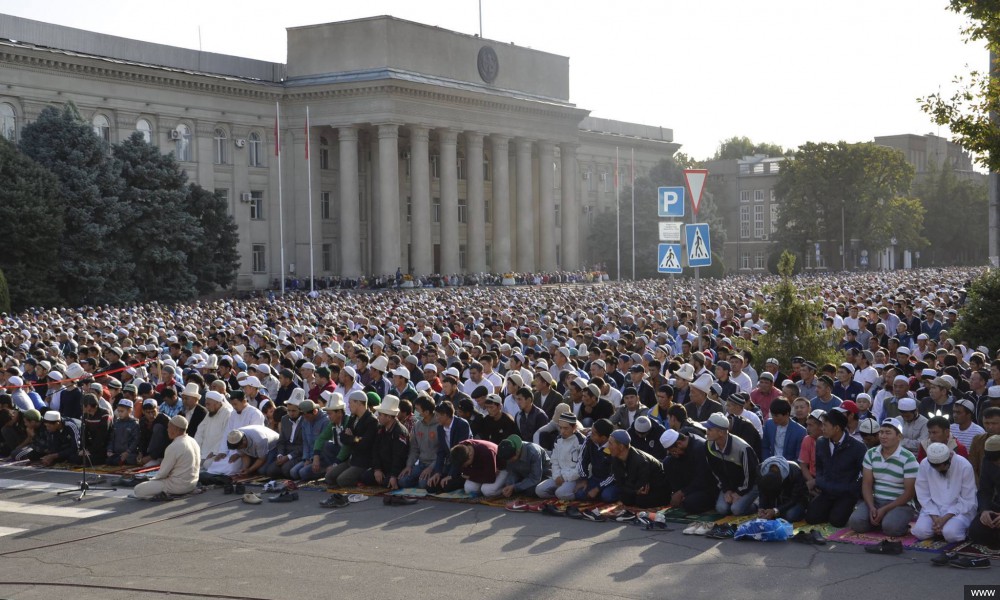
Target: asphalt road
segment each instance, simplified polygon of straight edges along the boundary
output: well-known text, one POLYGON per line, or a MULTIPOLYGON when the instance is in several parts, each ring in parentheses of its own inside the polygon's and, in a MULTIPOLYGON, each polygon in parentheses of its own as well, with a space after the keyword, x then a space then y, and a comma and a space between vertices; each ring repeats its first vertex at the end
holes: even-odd
POLYGON ((950 599, 962 598, 963 584, 999 584, 998 569, 970 571, 930 566, 932 554, 910 551, 899 557, 871 556, 856 546, 837 544, 815 547, 795 544, 720 541, 668 532, 650 532, 638 527, 509 512, 491 507, 425 500, 408 507, 386 507, 377 498, 339 510, 323 510, 316 505, 326 494, 302 491, 300 502, 251 506, 217 490, 170 503, 151 503, 93 492, 80 503, 68 496, 56 497, 46 485, 75 483, 76 477, 65 473, 32 473, 0 467, 0 600, 98 599, 197 598, 299 599, 422 598, 441 600, 480 598, 504 600, 606 598, 837 598, 865 597, 950 599))

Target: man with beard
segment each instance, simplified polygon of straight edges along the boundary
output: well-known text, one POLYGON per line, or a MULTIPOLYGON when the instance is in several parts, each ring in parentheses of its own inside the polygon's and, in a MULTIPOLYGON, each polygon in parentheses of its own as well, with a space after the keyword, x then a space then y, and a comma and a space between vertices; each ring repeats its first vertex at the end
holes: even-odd
POLYGON ((206 414, 197 431, 194 439, 199 445, 202 462, 211 460, 227 432, 226 426, 233 409, 220 392, 215 390, 210 390, 205 397, 205 404, 206 414))

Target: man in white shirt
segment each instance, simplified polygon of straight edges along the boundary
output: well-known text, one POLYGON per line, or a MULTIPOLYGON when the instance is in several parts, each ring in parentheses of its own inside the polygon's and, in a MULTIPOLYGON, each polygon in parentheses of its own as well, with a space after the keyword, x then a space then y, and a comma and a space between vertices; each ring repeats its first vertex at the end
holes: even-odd
POLYGON ((921 509, 918 517, 910 532, 921 541, 939 535, 951 543, 964 541, 971 523, 977 512, 977 496, 975 477, 971 464, 963 457, 956 454, 944 444, 934 443, 927 447, 927 459, 920 463, 916 481, 916 493, 921 509))
POLYGON ((195 440, 199 444, 201 458, 206 461, 210 460, 227 432, 226 427, 233 409, 220 392, 215 390, 210 390, 206 395, 206 408, 208 413, 196 431, 195 440))
POLYGON ((134 494, 138 499, 168 500, 170 495, 180 495, 193 491, 198 481, 200 458, 200 452, 197 442, 186 434, 188 420, 179 414, 171 419, 168 425, 168 435, 172 442, 167 447, 157 473, 152 480, 141 483, 134 488, 134 494))
POLYGON ((952 411, 952 416, 953 422, 950 427, 950 432, 955 439, 967 448, 971 448, 973 439, 980 434, 985 433, 984 429, 973 421, 975 413, 975 406, 972 401, 966 398, 962 398, 955 401, 952 411))
MULTIPOLYGON (((225 433, 215 451, 211 462, 206 461, 206 469, 208 473, 214 475, 234 476, 241 470, 242 464, 238 461, 241 457, 240 453, 229 448, 227 442, 228 435, 233 431, 247 426, 263 426, 265 422, 265 417, 259 410, 249 405, 242 391, 234 391, 231 395, 230 402, 233 408, 225 429, 225 433)), ((278 435, 275 431, 275 442, 278 435)))
POLYGON ((748 394, 753 390, 754 385, 749 375, 744 370, 745 361, 743 356, 737 352, 733 352, 730 356, 728 361, 731 365, 730 380, 737 384, 740 390, 748 394))

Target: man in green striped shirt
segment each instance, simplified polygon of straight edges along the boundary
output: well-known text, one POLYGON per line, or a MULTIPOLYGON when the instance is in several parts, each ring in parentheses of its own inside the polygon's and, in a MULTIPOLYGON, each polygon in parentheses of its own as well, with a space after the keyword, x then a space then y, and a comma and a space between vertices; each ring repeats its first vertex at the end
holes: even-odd
MULTIPOLYGON (((879 434, 879 445, 868 450, 863 460, 862 499, 856 506, 847 525, 855 532, 864 533, 880 527, 885 536, 900 537, 907 535, 909 524, 915 517, 913 502, 915 495, 915 484, 918 471, 918 463, 913 453, 901 446, 903 425, 898 418, 887 418, 882 422, 879 434)), ((887 541, 870 548, 870 552, 897 554, 903 550, 899 541, 887 541)))

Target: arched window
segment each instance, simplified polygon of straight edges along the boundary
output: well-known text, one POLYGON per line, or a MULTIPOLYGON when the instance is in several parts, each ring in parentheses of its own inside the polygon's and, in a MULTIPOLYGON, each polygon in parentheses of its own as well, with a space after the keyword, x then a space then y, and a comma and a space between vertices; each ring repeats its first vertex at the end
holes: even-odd
POLYGON ((215 164, 223 165, 228 163, 228 137, 226 131, 220 128, 216 128, 214 132, 215 156, 215 164))
POLYGON ((150 121, 141 117, 136 124, 136 131, 142 134, 144 140, 148 143, 152 144, 153 140, 152 132, 153 132, 152 126, 150 121))
POLYGON ((249 162, 249 166, 263 166, 263 157, 261 136, 256 131, 249 134, 249 150, 248 154, 249 162))
POLYGON ((0 135, 10 141, 16 141, 17 130, 16 127, 16 115, 13 105, 6 103, 0 103, 0 135))
POLYGON ((94 132, 100 139, 106 143, 110 143, 111 139, 111 127, 109 119, 104 114, 98 114, 94 116, 92 123, 94 132))
POLYGON ((175 132, 175 155, 178 161, 187 162, 192 161, 191 128, 187 125, 182 123, 177 125, 175 132))

